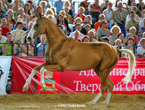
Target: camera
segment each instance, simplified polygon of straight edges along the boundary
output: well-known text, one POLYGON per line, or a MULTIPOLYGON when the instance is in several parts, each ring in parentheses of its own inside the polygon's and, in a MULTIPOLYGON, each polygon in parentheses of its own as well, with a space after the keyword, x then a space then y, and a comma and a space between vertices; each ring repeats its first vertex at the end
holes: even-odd
POLYGON ((26 38, 31 42, 31 37, 26 38))
POLYGON ((10 41, 11 45, 13 42, 14 41, 10 41))

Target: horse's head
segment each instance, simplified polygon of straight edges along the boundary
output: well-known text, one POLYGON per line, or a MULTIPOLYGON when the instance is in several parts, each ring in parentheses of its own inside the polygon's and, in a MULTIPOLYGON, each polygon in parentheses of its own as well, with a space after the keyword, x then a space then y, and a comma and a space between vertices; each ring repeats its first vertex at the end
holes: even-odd
POLYGON ((30 30, 27 37, 31 37, 31 38, 35 39, 46 32, 46 26, 44 22, 45 22, 45 20, 40 13, 39 15, 37 14, 35 14, 36 17, 30 30))

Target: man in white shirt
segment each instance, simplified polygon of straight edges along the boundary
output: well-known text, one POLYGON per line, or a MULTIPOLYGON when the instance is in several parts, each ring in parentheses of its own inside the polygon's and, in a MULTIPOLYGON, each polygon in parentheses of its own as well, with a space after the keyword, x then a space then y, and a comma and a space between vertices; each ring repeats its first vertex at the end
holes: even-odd
POLYGON ((139 25, 140 27, 144 27, 144 23, 145 15, 145 8, 143 11, 142 9, 141 16, 139 19, 139 25))
MULTIPOLYGON (((84 35, 85 34, 83 34, 79 31, 81 31, 81 24, 76 24, 75 26, 75 30, 78 30, 80 33, 78 39, 80 39, 82 42, 82 39, 84 35)), ((75 32, 71 32, 69 36, 69 37, 74 38, 75 38, 74 33, 75 35, 75 32)))

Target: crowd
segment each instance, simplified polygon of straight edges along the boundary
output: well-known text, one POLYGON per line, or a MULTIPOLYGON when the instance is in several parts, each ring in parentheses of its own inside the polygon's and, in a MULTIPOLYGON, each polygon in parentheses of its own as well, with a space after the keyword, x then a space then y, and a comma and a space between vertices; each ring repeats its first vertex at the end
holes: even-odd
MULTIPOLYGON (((26 3, 22 0, 14 0, 12 3, 11 0, 0 0, 0 19, 1 23, 0 28, 0 55, 4 55, 6 56, 10 55, 25 56, 33 56, 35 55, 40 56, 44 56, 44 52, 47 47, 46 38, 44 34, 34 40, 26 37, 30 30, 32 26, 35 19, 35 13, 40 14, 40 13, 44 16, 53 21, 57 26, 66 36, 74 39, 79 42, 85 42, 83 43, 94 42, 104 42, 114 46, 119 49, 123 48, 131 50, 137 58, 145 58, 145 5, 143 0, 139 0, 139 3, 137 3, 133 0, 128 0, 127 3, 124 3, 120 0, 116 0, 115 5, 108 0, 104 0, 104 1, 101 5, 99 1, 100 0, 96 0, 92 3, 88 2, 88 0, 84 0, 79 3, 78 11, 75 10, 74 4, 72 0, 60 1, 62 0, 55 0, 53 6, 49 4, 48 0, 39 0, 37 5, 36 0, 26 0, 26 3), (34 54, 34 51, 37 51, 36 54, 34 54)), ((122 53, 118 56, 123 57, 128 57, 126 54, 122 53)))

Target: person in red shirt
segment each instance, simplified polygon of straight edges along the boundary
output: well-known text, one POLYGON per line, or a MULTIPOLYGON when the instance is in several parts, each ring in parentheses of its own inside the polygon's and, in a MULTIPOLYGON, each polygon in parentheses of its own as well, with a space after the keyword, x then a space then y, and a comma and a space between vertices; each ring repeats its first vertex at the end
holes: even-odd
POLYGON ((1 18, 1 24, 0 28, 2 29, 1 35, 6 36, 7 33, 11 31, 10 30, 7 26, 6 28, 7 21, 4 17, 2 20, 1 18))
POLYGON ((74 19, 76 19, 78 17, 82 18, 83 22, 85 19, 84 11, 85 11, 84 7, 79 7, 79 13, 77 14, 76 15, 74 19))
MULTIPOLYGON (((105 20, 105 15, 104 14, 100 14, 99 17, 99 21, 94 24, 94 27, 97 32, 98 27, 99 28, 100 28, 100 24, 102 23, 99 23, 103 20, 105 20)), ((108 29, 108 25, 107 23, 105 28, 108 29)))

